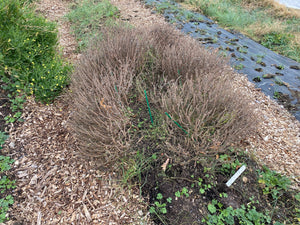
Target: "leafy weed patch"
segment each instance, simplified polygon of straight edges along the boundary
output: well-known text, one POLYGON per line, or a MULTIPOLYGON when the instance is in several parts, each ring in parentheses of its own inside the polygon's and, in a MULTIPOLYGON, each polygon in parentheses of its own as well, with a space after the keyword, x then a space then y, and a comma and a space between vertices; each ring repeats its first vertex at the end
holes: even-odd
MULTIPOLYGON (((14 200, 11 194, 9 194, 10 190, 15 188, 15 181, 10 179, 5 173, 6 171, 10 170, 11 166, 11 164, 15 161, 10 158, 11 157, 5 157, 7 156, 0 155, 0 175, 1 173, 0 180, 0 223, 4 222, 9 219, 6 215, 9 208, 14 202, 14 200)), ((0 132, 0 149, 2 149, 2 147, 5 141, 8 137, 4 132, 0 132)))

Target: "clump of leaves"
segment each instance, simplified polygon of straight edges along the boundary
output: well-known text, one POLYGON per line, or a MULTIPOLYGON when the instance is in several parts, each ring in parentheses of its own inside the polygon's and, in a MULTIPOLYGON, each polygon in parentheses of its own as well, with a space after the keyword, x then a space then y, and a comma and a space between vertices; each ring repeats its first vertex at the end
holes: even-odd
MULTIPOLYGON (((2 147, 8 137, 8 135, 4 132, 0 131, 0 149, 2 149, 2 147)), ((0 157, 0 161, 1 163, 1 159, 0 157)))
POLYGON ((259 177, 258 182, 262 188, 263 189, 263 193, 267 195, 271 195, 273 199, 277 199, 281 193, 282 194, 285 191, 287 191, 291 184, 291 180, 286 177, 276 172, 271 170, 265 166, 264 165, 263 170, 258 170, 259 177))
POLYGON ((210 213, 207 218, 206 218, 201 221, 207 224, 211 225, 218 224, 225 224, 232 225, 237 224, 236 221, 239 224, 269 224, 271 221, 271 217, 262 213, 257 211, 256 207, 251 204, 251 201, 247 206, 243 205, 240 208, 234 209, 230 206, 226 208, 223 208, 223 204, 214 199, 209 205, 208 203, 208 210, 210 213))
MULTIPOLYGON (((3 194, 9 189, 11 189, 15 188, 15 180, 11 181, 8 177, 4 175, 2 177, 2 174, 10 169, 11 169, 11 164, 15 161, 9 157, 1 155, 0 156, 0 175, 1 173, 0 182, 0 193, 3 194)), ((7 197, 1 198, 0 199, 0 223, 5 222, 6 218, 6 214, 8 210, 10 205, 14 203, 13 197, 10 195, 5 196, 7 197)), ((4 132, 0 132, 0 149, 1 149, 5 141, 8 137, 4 132)))
MULTIPOLYGON (((10 195, 5 196, 7 197, 1 198, 0 199, 0 221, 1 223, 5 221, 7 218, 6 219, 6 214, 9 208, 9 206, 13 204, 14 202, 13 197, 10 195)), ((1 176, 0 181, 0 193, 3 194, 9 189, 11 189, 15 188, 15 181, 11 181, 7 176, 1 176)), ((15 161, 9 157, 4 156, 0 155, 0 170, 1 174, 11 168, 11 164, 15 161)))
POLYGON ((8 211, 10 204, 11 206, 14 202, 13 196, 9 195, 4 198, 0 198, 0 221, 1 223, 6 221, 9 218, 6 218, 6 212, 8 211))

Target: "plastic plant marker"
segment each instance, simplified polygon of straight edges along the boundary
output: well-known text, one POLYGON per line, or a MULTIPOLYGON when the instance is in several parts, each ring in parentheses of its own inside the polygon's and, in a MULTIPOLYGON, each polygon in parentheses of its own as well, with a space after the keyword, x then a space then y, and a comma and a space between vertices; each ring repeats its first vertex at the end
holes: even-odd
POLYGON ((165 113, 174 123, 188 135, 188 133, 179 123, 172 119, 172 118, 166 111, 165 113))
POLYGON ((227 187, 230 187, 241 174, 245 171, 246 167, 245 165, 242 165, 239 169, 229 180, 226 184, 227 187))
POLYGON ((148 99, 146 92, 146 90, 144 90, 146 100, 147 104, 150 117, 151 121, 152 125, 153 124, 153 120, 150 107, 148 99))

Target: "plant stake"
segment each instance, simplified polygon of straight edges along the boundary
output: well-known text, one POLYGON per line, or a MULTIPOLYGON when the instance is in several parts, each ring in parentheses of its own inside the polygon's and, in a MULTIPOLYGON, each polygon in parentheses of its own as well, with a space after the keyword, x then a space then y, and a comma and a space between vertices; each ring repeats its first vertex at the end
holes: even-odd
POLYGON ((239 169, 229 180, 226 184, 227 187, 230 187, 241 174, 245 171, 246 167, 245 165, 242 165, 239 169))
POLYGON ((152 125, 153 124, 153 120, 150 107, 146 92, 146 90, 144 90, 146 100, 147 104, 150 117, 151 121, 152 125))
POLYGON ((165 113, 176 125, 180 128, 188 135, 188 133, 179 123, 172 119, 170 115, 166 112, 165 113))

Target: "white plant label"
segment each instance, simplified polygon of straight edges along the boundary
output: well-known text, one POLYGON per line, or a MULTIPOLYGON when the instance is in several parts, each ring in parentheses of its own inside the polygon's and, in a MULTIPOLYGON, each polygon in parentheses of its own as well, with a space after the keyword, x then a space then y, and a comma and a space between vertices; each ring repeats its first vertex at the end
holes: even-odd
POLYGON ((245 171, 246 167, 244 164, 243 166, 241 166, 237 172, 229 179, 227 183, 226 182, 227 187, 230 187, 241 174, 245 171))

